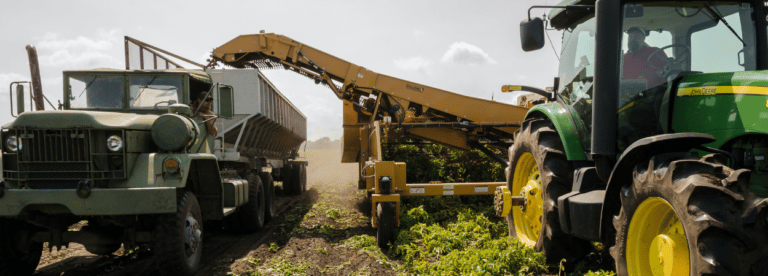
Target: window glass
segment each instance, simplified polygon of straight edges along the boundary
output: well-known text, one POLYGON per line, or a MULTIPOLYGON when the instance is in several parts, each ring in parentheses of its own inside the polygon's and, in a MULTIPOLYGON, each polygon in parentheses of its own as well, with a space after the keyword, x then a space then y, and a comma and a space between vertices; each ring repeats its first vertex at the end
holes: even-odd
POLYGON ((130 77, 129 82, 130 108, 137 109, 165 109, 172 104, 181 102, 181 79, 177 77, 172 78, 166 77, 151 77, 130 77))
POLYGON ((70 108, 81 109, 91 108, 120 109, 123 107, 123 77, 78 76, 69 78, 69 93, 70 108))
POLYGON ((587 129, 591 131, 592 115, 592 85, 594 77, 595 33, 595 19, 592 17, 578 24, 570 30, 565 30, 563 38, 563 46, 560 61, 559 76, 561 85, 558 92, 565 103, 572 109, 572 113, 584 122, 587 129))

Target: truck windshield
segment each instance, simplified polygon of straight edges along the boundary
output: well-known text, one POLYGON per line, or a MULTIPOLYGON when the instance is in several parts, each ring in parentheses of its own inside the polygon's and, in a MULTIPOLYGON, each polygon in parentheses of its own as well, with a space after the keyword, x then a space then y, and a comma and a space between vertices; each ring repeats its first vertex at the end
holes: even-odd
POLYGON ((749 3, 712 1, 680 1, 674 2, 628 3, 624 5, 624 13, 621 66, 621 94, 619 98, 619 107, 629 103, 631 98, 642 91, 651 90, 682 74, 729 72, 755 70, 756 64, 756 52, 754 23, 752 19, 752 8, 749 3))
POLYGON ((69 78, 69 99, 71 108, 80 109, 121 109, 123 106, 123 77, 97 76, 74 76, 69 78))
POLYGON ((145 77, 129 77, 129 95, 130 99, 129 104, 131 109, 165 109, 170 105, 181 101, 181 79, 177 77, 166 77, 149 76, 145 77))

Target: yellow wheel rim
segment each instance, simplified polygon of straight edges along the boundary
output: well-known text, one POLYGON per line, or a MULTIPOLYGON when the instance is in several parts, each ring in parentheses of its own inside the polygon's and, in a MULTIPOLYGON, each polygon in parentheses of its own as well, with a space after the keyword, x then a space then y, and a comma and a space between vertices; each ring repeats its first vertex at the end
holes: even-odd
POLYGON ((532 247, 536 245, 541 229, 543 212, 542 185, 539 170, 537 166, 536 161, 530 153, 526 152, 518 159, 514 173, 511 194, 514 196, 521 196, 525 197, 525 204, 522 206, 516 206, 512 208, 512 212, 515 230, 518 240, 527 245, 532 247))
POLYGON ((626 245, 626 256, 628 275, 651 275, 656 276, 689 275, 689 255, 687 239, 681 222, 671 206, 666 200, 656 197, 651 197, 642 202, 635 212, 630 223, 626 245))

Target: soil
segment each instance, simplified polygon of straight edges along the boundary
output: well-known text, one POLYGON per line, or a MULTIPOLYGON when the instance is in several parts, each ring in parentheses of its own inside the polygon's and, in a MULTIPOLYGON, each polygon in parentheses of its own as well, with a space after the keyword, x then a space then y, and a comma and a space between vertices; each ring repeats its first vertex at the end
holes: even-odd
MULTIPOLYGON (((309 162, 307 192, 300 196, 284 196, 278 181, 276 204, 280 214, 265 226, 263 230, 253 234, 233 234, 217 228, 213 225, 206 225, 202 261, 198 275, 287 275, 296 273, 310 275, 396 275, 397 262, 383 254, 369 250, 346 247, 343 241, 358 234, 376 237, 376 230, 370 226, 370 205, 362 191, 357 189, 357 164, 340 164, 340 150, 307 150, 303 155, 309 162)), ((90 254, 80 244, 71 244, 68 248, 54 249, 50 252, 46 249, 35 274, 39 276, 106 275, 158 275, 152 253, 147 249, 126 250, 122 248, 108 257, 90 254)), ((73 230, 82 227, 82 223, 74 226, 73 230)))

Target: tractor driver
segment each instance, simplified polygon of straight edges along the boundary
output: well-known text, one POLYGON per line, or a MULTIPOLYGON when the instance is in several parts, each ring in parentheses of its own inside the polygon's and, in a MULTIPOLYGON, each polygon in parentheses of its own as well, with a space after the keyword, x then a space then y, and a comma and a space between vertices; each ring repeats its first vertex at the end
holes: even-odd
MULTIPOLYGON (((626 31, 628 38, 628 51, 624 54, 623 61, 623 80, 640 79, 644 79, 648 82, 648 87, 653 87, 662 83, 666 80, 657 74, 656 70, 650 67, 648 58, 660 48, 649 46, 645 41, 646 35, 645 31, 637 27, 632 27, 626 31)), ((653 66, 661 68, 666 64, 667 55, 661 50, 651 62, 653 66)))

